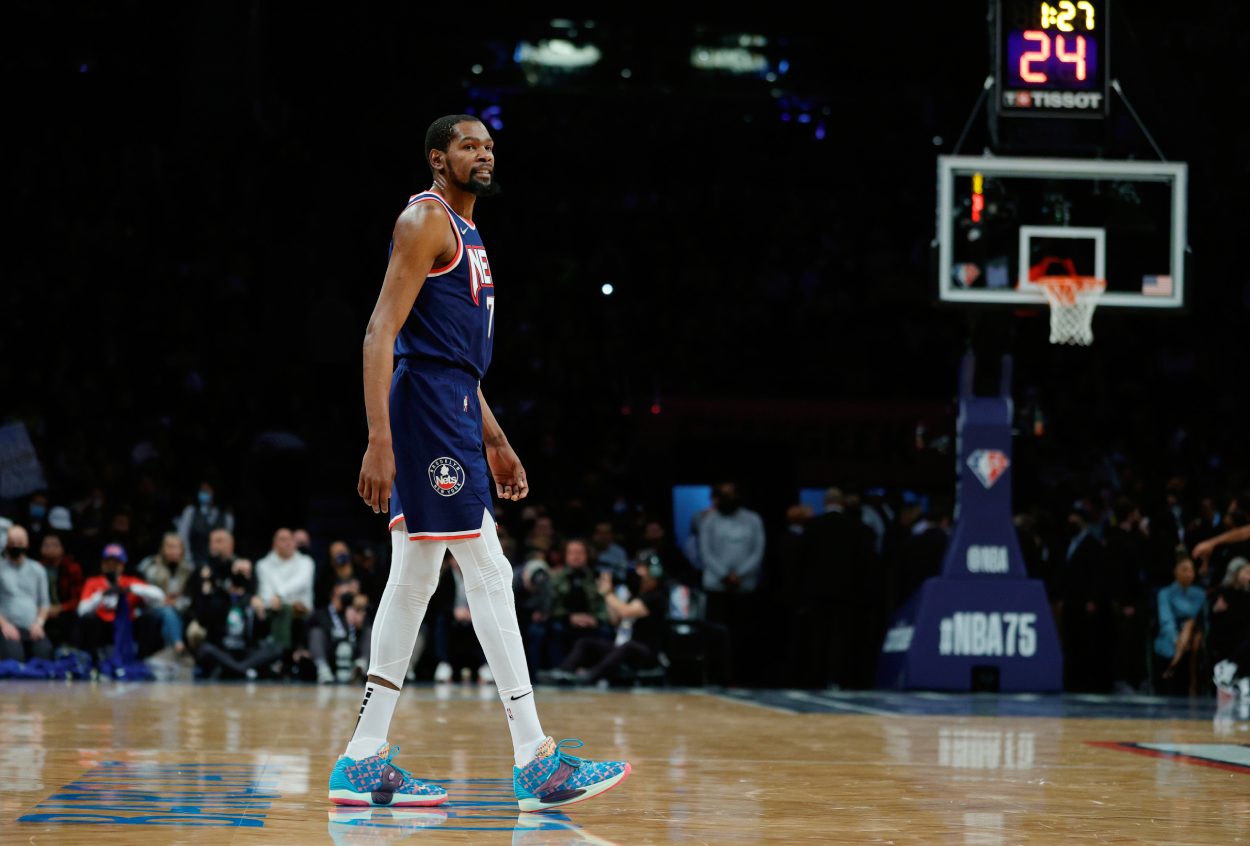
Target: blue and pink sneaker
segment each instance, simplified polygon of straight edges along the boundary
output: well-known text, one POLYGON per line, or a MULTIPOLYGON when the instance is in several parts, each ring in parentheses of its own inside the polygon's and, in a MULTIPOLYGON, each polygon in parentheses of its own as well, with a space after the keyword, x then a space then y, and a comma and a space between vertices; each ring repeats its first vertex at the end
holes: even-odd
POLYGON ((447 793, 440 787, 426 784, 413 778, 410 773, 393 765, 392 760, 399 751, 399 746, 394 746, 385 758, 377 755, 357 760, 342 755, 337 761, 329 780, 329 800, 340 805, 383 807, 410 807, 439 805, 447 800, 447 793))
POLYGON ((532 812, 556 808, 586 800, 603 793, 620 783, 629 775, 631 768, 627 762, 594 762, 565 753, 563 747, 576 748, 583 745, 580 740, 564 740, 557 744, 548 736, 539 747, 535 760, 523 767, 514 767, 514 789, 521 811, 532 812))

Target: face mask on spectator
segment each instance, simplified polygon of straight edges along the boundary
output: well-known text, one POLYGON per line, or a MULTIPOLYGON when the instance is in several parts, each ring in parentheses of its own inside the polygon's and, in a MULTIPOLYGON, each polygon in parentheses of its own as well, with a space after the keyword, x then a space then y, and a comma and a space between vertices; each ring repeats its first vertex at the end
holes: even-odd
POLYGON ((42 520, 46 515, 46 510, 44 506, 40 504, 32 504, 29 508, 29 514, 32 520, 42 520))
POLYGON ((212 502, 212 493, 202 490, 198 492, 197 498, 201 506, 209 506, 212 502))
POLYGON ((335 556, 333 563, 336 565, 344 565, 351 562, 351 553, 341 552, 335 556))
POLYGON ((22 546, 10 546, 5 549, 5 553, 10 559, 15 561, 21 559, 26 554, 28 547, 22 546))

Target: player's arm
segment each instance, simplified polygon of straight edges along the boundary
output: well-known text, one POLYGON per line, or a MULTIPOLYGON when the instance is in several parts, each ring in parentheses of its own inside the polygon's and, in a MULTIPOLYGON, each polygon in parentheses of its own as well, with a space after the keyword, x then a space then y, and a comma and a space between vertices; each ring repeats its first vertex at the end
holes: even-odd
POLYGON ((495 418, 479 386, 478 397, 482 413, 483 437, 489 466, 496 485, 498 498, 516 501, 525 498, 528 494, 528 485, 524 469, 495 418))
POLYGON ((363 380, 369 439, 358 482, 358 493, 375 513, 388 512, 390 494, 395 472, 389 414, 389 394, 393 371, 394 344, 424 282, 437 259, 454 256, 457 247, 445 212, 436 202, 417 202, 401 215, 396 226, 391 257, 380 293, 368 325, 363 347, 363 380))
POLYGON ((1230 530, 1220 535, 1197 544, 1192 551, 1193 558, 1200 560, 1205 564, 1216 547, 1220 545, 1235 543, 1250 539, 1250 525, 1230 530))

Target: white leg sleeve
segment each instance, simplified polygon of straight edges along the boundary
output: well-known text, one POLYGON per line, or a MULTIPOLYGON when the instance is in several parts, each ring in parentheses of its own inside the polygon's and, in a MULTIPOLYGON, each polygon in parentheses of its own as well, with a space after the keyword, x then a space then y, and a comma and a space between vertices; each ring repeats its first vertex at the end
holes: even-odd
POLYGON ((544 738, 537 714, 517 617, 512 587, 513 569, 504 555, 489 511, 485 510, 480 538, 450 540, 447 545, 460 567, 475 632, 491 669, 508 717, 518 767, 533 759, 533 750, 544 738))
POLYGON ((418 633, 431 598, 437 588, 442 562, 447 545, 445 541, 425 540, 409 541, 405 528, 392 530, 392 558, 390 574, 372 628, 370 674, 380 677, 399 687, 403 685, 418 633))

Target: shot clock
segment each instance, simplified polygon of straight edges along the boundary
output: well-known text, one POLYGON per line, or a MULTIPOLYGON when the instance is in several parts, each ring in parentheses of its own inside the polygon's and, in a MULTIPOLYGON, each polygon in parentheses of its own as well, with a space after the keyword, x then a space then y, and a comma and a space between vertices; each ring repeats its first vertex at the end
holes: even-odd
POLYGON ((1055 117, 1102 117, 1108 112, 1109 0, 998 0, 996 77, 998 93, 997 110, 1000 115, 1055 117))

